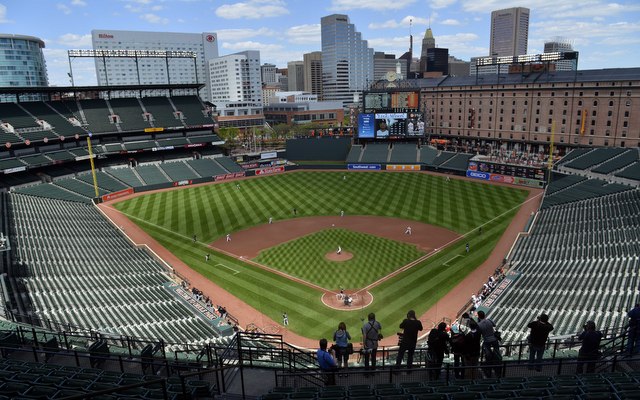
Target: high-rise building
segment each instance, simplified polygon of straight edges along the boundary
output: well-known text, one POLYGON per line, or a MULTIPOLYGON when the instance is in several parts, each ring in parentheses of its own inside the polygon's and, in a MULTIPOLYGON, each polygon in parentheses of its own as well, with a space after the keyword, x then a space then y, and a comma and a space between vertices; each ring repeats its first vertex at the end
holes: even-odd
POLYGON ((420 68, 419 72, 423 72, 427 71, 427 49, 431 49, 436 47, 435 40, 433 33, 430 27, 425 31, 425 34, 422 40, 421 54, 420 59, 420 68))
POLYGON ((42 49, 45 47, 45 43, 40 39, 36 37, 10 34, 0 34, 0 87, 48 86, 48 78, 45 60, 42 49))
POLYGON ((527 54, 527 50, 530 9, 522 7, 515 7, 506 9, 492 11, 491 18, 490 49, 490 55, 499 57, 508 56, 514 56, 527 54))
POLYGON ((304 65, 303 61, 292 61, 288 63, 288 91, 304 91, 304 65))
POLYGON ((266 85, 277 83, 276 74, 276 66, 273 64, 271 64, 266 63, 261 66, 261 75, 262 83, 266 85))
POLYGON ((447 73, 451 76, 458 77, 470 76, 470 62, 462 60, 450 55, 448 63, 449 72, 447 73))
POLYGON ((447 48, 427 48, 426 65, 426 72, 438 72, 443 74, 441 75, 448 75, 448 64, 449 56, 447 48))
POLYGON ((227 103, 241 102, 245 103, 262 104, 262 90, 260 60, 260 51, 250 50, 223 56, 209 61, 208 63, 211 80, 211 100, 216 106, 224 108, 227 103))
POLYGON ((92 45, 94 50, 152 50, 175 51, 190 51, 196 53, 196 59, 188 58, 174 58, 170 59, 160 58, 95 58, 97 80, 99 85, 122 85, 182 83, 202 83, 206 85, 200 92, 200 96, 205 100, 209 100, 211 91, 210 78, 208 73, 207 62, 218 57, 217 33, 207 32, 197 34, 187 33, 103 30, 92 30, 92 45))
POLYGON ((323 82, 323 99, 330 101, 340 101, 345 105, 354 103, 359 94, 373 83, 373 75, 374 71, 373 64, 373 49, 368 47, 368 43, 349 21, 349 16, 341 14, 334 14, 321 18, 321 39, 323 82))
POLYGON ((322 52, 318 51, 303 54, 304 82, 304 91, 309 92, 318 96, 318 98, 322 99, 322 52))
POLYGON ((402 59, 402 62, 396 58, 394 54, 386 54, 382 52, 374 52, 374 80, 376 81, 384 78, 388 72, 396 72, 398 65, 400 66, 400 74, 402 76, 397 79, 407 79, 407 64, 402 59))
MULTIPOLYGON (((570 52, 574 51, 572 45, 572 43, 568 40, 560 38, 555 38, 551 41, 544 43, 544 53, 566 52, 570 52)), ((577 60, 563 60, 555 61, 555 69, 558 71, 571 71, 577 69, 577 60)))

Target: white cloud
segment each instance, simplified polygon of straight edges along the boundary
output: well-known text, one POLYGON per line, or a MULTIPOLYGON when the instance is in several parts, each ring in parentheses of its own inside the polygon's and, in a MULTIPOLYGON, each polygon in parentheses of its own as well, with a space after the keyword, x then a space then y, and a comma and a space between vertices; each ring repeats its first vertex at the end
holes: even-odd
POLYGON ((436 9, 442 9, 454 4, 457 0, 431 0, 430 3, 431 8, 436 9))
POLYGON ((80 35, 71 33, 67 33, 57 38, 54 42, 58 44, 62 45, 66 47, 79 48, 86 48, 91 47, 92 39, 91 35, 89 34, 80 35))
POLYGON ((65 4, 60 3, 56 5, 56 8, 61 11, 65 14, 67 15, 71 13, 71 9, 65 4))
POLYGON ((278 44, 272 44, 250 41, 246 41, 242 42, 234 42, 232 43, 228 42, 224 42, 221 46, 225 49, 236 51, 255 50, 259 50, 261 53, 266 52, 266 53, 275 51, 279 51, 283 49, 283 46, 278 44))
POLYGON ((151 9, 153 11, 159 11, 164 9, 164 6, 160 5, 154 5, 156 6, 152 6, 151 9))
MULTIPOLYGON (((387 37, 370 39, 369 38, 368 43, 369 47, 375 48, 375 51, 381 51, 394 54, 397 56, 399 56, 403 54, 409 50, 410 43, 409 42, 409 36, 400 36, 402 37, 385 38, 387 37)), ((414 47, 415 45, 415 39, 414 41, 414 47)), ((415 48, 414 51, 415 54, 415 48)))
POLYGON ((278 33, 268 28, 262 27, 264 28, 254 29, 247 28, 245 29, 225 29, 217 30, 218 37, 219 41, 240 41, 255 37, 275 36, 278 33))
POLYGON ((405 17, 399 22, 394 19, 389 20, 382 23, 371 23, 368 25, 369 29, 393 29, 403 27, 408 27, 411 25, 415 26, 420 25, 425 25, 425 26, 429 24, 429 20, 425 18, 412 16, 410 15, 405 17))
POLYGON ((10 22, 7 18, 7 9, 5 5, 1 4, 0 5, 0 23, 5 23, 10 22))
POLYGON ((290 13, 283 0, 247 0, 249 1, 223 5, 215 9, 216 16, 227 19, 239 19, 243 18, 250 19, 257 19, 287 15, 290 13))
POLYGON ((155 14, 149 13, 148 13, 141 15, 140 18, 151 24, 161 24, 165 25, 169 23, 169 19, 164 17, 161 17, 155 14))
MULTIPOLYGON (((47 69, 49 84, 53 86, 70 86, 71 83, 68 75, 69 71, 69 61, 67 55, 67 50, 63 49, 58 49, 44 48, 43 52, 47 61, 47 69)), ((97 85, 95 69, 95 64, 92 59, 76 58, 72 60, 72 67, 74 82, 75 86, 92 85, 97 85)))
POLYGON ((460 21, 459 21, 455 19, 446 19, 440 22, 443 25, 455 26, 460 25, 460 21))
POLYGON ((87 5, 87 3, 83 0, 72 0, 71 3, 71 5, 75 6, 79 6, 83 7, 87 5))
MULTIPOLYGON (((605 0, 565 0, 561 2, 554 0, 536 0, 535 7, 531 7, 531 12, 537 17, 563 18, 584 17, 598 17, 618 15, 623 15, 631 12, 640 10, 640 4, 622 4, 611 2, 610 3, 605 0)), ((513 7, 521 7, 524 5, 521 0, 464 0, 462 3, 464 11, 487 13, 491 10, 495 10, 513 7)))
POLYGON ((370 0, 366 1, 360 0, 333 0, 329 9, 333 11, 344 11, 358 9, 366 9, 379 11, 390 10, 396 10, 403 9, 415 2, 415 0, 370 0))
POLYGON ((127 10, 133 13, 139 13, 143 11, 143 8, 140 6, 134 6, 130 4, 127 4, 123 7, 127 10))
POLYGON ((286 37, 287 35, 289 43, 302 44, 319 44, 321 41, 321 29, 320 24, 305 24, 307 25, 302 25, 290 27, 286 32, 286 37))

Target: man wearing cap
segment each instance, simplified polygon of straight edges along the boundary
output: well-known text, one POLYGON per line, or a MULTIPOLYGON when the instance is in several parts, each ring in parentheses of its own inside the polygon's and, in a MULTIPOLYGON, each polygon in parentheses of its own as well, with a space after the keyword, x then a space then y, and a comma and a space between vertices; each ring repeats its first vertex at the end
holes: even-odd
POLYGON ((544 352, 549 334, 553 329, 553 325, 549 323, 549 316, 543 313, 536 319, 538 320, 529 323, 527 327, 530 329, 529 342, 529 369, 536 369, 537 371, 541 371, 541 365, 544 352))

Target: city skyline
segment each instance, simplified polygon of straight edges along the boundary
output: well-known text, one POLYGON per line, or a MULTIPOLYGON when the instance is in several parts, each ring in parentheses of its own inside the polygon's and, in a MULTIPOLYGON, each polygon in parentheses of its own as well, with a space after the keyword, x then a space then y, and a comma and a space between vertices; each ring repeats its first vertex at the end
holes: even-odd
MULTIPOLYGON (((427 27, 431 25, 438 47, 449 47, 449 54, 465 60, 489 54, 491 12, 503 8, 523 6, 531 10, 528 47, 529 54, 542 53, 546 42, 559 36, 573 43, 573 48, 580 53, 579 69, 596 69, 640 66, 640 22, 640 4, 629 0, 614 3, 598 0, 556 2, 549 0, 538 0, 533 5, 509 0, 397 0, 393 2, 378 0, 363 1, 349 0, 313 1, 289 0, 200 1, 190 0, 124 0, 113 2, 99 2, 91 0, 65 0, 54 2, 0 0, 0 32, 36 36, 45 41, 45 51, 50 85, 69 85, 67 49, 91 49, 91 29, 101 29, 196 33, 203 32, 217 32, 220 56, 247 50, 260 50, 262 63, 272 63, 279 67, 286 67, 287 62, 302 60, 303 54, 321 49, 320 18, 335 13, 346 14, 373 50, 400 55, 409 49, 409 19, 414 40, 414 58, 419 57, 422 38, 427 27)), ((94 62, 75 59, 73 63, 75 85, 96 85, 94 62)))

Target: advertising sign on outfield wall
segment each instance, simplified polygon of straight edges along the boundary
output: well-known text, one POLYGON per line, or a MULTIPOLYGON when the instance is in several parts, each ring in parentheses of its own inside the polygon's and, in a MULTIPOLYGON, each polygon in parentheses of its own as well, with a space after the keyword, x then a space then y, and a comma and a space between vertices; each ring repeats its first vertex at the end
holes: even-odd
POLYGON ((108 194, 102 196, 102 201, 104 202, 112 200, 126 196, 134 193, 134 192, 133 188, 128 188, 126 189, 108 194))
POLYGON ((381 170, 381 165, 379 164, 348 164, 348 169, 351 170, 381 170))
POLYGON ((214 177, 215 181, 220 181, 243 177, 245 176, 245 172, 243 171, 241 172, 232 173, 226 174, 218 175, 214 177))
POLYGON ((255 172, 256 175, 264 175, 280 173, 285 171, 285 167, 283 166, 276 166, 278 167, 273 167, 257 169, 255 172))
POLYGON ((420 171, 420 165, 388 165, 387 164, 386 169, 387 170, 408 171, 420 171))
POLYGON ((469 170, 467 170, 466 175, 468 177, 478 179, 489 180, 490 176, 490 174, 485 172, 481 172, 469 170))

